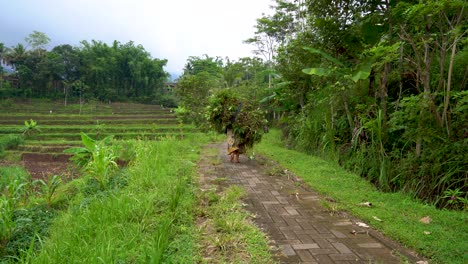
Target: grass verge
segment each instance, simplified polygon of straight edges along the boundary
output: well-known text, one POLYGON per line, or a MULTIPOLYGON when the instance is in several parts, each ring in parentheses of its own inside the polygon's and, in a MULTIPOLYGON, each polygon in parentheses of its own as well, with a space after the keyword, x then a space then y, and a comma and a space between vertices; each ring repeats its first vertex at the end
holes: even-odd
POLYGON ((261 143, 255 147, 255 151, 273 160, 294 173, 315 190, 336 200, 343 209, 360 218, 390 237, 413 249, 436 263, 468 263, 468 228, 466 211, 456 211, 440 210, 431 205, 421 203, 415 200, 408 195, 400 192, 394 193, 382 193, 364 179, 341 168, 336 163, 325 161, 319 158, 295 151, 286 149, 280 139, 280 132, 273 130, 263 138, 261 143), (373 206, 369 207, 359 206, 363 202, 371 202, 373 206), (425 217, 429 217, 431 223, 424 223, 419 220, 425 217), (374 217, 383 220, 378 221, 374 217))

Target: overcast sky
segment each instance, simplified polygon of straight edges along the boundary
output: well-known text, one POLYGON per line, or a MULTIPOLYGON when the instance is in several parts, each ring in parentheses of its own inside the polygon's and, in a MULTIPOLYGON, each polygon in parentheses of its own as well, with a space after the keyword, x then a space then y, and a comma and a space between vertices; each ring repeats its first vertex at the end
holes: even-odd
POLYGON ((24 38, 35 30, 46 34, 51 40, 48 49, 61 44, 69 44, 78 47, 81 40, 100 40, 109 44, 114 40, 125 43, 131 40, 138 44, 143 45, 153 58, 168 59, 166 71, 174 73, 181 72, 189 56, 199 56, 203 55, 228 57, 234 59, 252 55, 253 46, 243 44, 243 40, 254 36, 256 19, 261 17, 263 13, 271 13, 269 6, 273 4, 272 0, 0 0, 0 41, 8 47, 24 42, 24 38))

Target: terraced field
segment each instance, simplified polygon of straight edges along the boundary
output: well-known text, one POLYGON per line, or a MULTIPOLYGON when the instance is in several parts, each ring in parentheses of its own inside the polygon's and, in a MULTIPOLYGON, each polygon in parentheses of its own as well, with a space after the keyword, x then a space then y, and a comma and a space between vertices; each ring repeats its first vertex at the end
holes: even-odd
POLYGON ((162 137, 170 136, 181 137, 188 133, 198 133, 197 129, 193 126, 180 124, 172 110, 161 106, 119 103, 105 104, 95 103, 82 106, 76 104, 67 106, 57 103, 35 102, 27 102, 0 106, 0 137, 10 134, 22 134, 25 127, 25 121, 35 120, 38 130, 33 133, 24 136, 24 143, 14 149, 6 150, 7 159, 19 162, 30 171, 33 178, 41 178, 51 174, 63 173, 71 168, 68 163, 70 155, 62 152, 68 148, 81 145, 80 131, 95 139, 101 139, 111 135, 116 139, 136 139, 157 140, 162 137))

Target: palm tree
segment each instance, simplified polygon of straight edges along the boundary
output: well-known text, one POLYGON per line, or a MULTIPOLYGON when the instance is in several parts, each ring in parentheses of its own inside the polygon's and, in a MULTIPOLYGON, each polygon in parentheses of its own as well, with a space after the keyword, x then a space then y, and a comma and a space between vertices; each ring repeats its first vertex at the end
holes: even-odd
POLYGON ((17 44, 17 45, 8 50, 7 49, 6 55, 4 55, 3 59, 6 65, 12 66, 16 70, 16 66, 24 60, 27 54, 26 48, 21 44, 17 44))

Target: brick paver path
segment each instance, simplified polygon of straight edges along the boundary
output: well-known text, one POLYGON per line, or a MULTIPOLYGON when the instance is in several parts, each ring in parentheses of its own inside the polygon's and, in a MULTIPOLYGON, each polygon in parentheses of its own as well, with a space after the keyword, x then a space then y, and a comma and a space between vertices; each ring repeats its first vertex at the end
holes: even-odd
POLYGON ((355 224, 359 221, 344 216, 332 215, 321 204, 322 197, 308 188, 304 188, 288 177, 271 176, 266 173, 267 167, 260 165, 255 161, 241 156, 241 163, 231 163, 226 154, 226 144, 220 144, 216 146, 219 150, 219 156, 222 162, 214 166, 218 177, 227 177, 230 183, 243 186, 247 190, 246 208, 256 216, 255 222, 269 237, 279 253, 278 260, 283 263, 402 263, 405 259, 414 264, 417 260, 415 255, 369 228, 361 227, 355 224))

